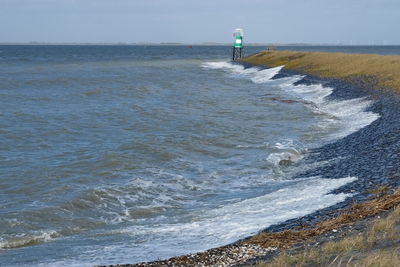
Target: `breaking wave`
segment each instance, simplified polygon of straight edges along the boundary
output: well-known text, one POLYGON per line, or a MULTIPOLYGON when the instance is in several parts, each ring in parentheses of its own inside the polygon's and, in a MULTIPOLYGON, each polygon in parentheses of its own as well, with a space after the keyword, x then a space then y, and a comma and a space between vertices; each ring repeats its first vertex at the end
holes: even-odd
MULTIPOLYGON (((322 84, 310 84, 312 85, 295 84, 305 76, 295 75, 283 78, 273 79, 281 70, 285 66, 264 69, 257 67, 245 68, 244 66, 227 62, 207 62, 202 65, 203 68, 216 69, 221 69, 228 72, 237 74, 242 77, 248 78, 255 83, 267 83, 285 91, 288 95, 301 100, 316 114, 322 115, 318 123, 313 130, 324 136, 325 141, 333 141, 342 138, 355 132, 369 125, 380 117, 379 114, 367 111, 368 108, 373 102, 365 98, 358 98, 347 100, 336 100, 327 98, 333 93, 333 88, 323 86, 322 84)), ((287 154, 286 158, 291 156, 287 154)))

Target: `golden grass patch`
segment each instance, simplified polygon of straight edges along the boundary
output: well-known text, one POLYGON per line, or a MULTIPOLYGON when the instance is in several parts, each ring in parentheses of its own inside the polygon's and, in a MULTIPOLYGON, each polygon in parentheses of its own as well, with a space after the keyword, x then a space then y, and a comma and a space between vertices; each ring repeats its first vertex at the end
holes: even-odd
POLYGON ((360 235, 356 235, 358 236, 351 236, 343 239, 337 242, 329 242, 323 245, 321 249, 321 253, 323 253, 326 255, 332 255, 342 253, 346 253, 350 251, 356 250, 360 250, 366 247, 367 246, 364 237, 360 235))

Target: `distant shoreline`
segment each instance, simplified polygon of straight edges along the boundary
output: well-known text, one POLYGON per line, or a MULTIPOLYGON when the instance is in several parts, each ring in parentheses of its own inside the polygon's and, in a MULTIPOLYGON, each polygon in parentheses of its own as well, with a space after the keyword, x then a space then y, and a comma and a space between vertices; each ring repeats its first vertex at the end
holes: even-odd
MULTIPOLYGON (((27 46, 31 45, 33 46, 37 45, 44 46, 46 45, 51 46, 61 46, 68 45, 75 46, 73 45, 82 46, 141 46, 145 45, 152 46, 230 46, 233 44, 231 43, 205 42, 203 43, 191 43, 169 42, 163 42, 159 43, 153 42, 135 42, 131 43, 119 42, 104 43, 78 42, 0 42, 0 45, 20 45, 27 46)), ((278 47, 283 46, 291 46, 295 47, 298 46, 321 47, 395 47, 400 46, 400 44, 386 45, 375 45, 361 44, 357 45, 343 44, 335 44, 323 43, 319 44, 309 43, 256 43, 246 43, 246 46, 274 46, 278 47)))

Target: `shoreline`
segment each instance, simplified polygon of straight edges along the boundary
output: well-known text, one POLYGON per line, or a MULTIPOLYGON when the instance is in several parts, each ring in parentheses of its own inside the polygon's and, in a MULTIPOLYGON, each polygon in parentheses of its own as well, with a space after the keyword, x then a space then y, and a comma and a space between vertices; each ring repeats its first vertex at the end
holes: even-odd
POLYGON ((301 73, 315 76, 321 78, 338 79, 343 80, 355 86, 365 87, 366 86, 376 89, 391 89, 400 94, 400 55, 355 54, 349 54, 338 52, 333 53, 321 52, 280 51, 263 51, 249 56, 239 61, 256 65, 261 65, 271 67, 275 67, 284 65, 286 70, 292 70, 301 73))
MULTIPOLYGON (((297 253, 329 242, 341 240, 345 237, 352 236, 363 233, 375 220, 387 215, 388 212, 400 207, 400 189, 394 190, 386 188, 381 188, 374 191, 375 197, 368 201, 361 203, 355 203, 351 207, 341 210, 338 215, 319 223, 313 227, 305 226, 295 229, 269 233, 263 232, 248 238, 223 247, 213 248, 205 251, 163 260, 133 264, 129 264, 107 265, 110 267, 141 267, 150 266, 154 267, 169 266, 245 266, 254 265, 260 262, 271 260, 284 251, 289 251, 292 253, 297 253)), ((106 265, 96 265, 96 267, 105 267, 106 265)))
MULTIPOLYGON (((282 60, 270 61, 260 61, 263 55, 276 55, 283 52, 265 51, 249 57, 243 60, 245 66, 250 67, 256 65, 272 67, 283 65, 286 67, 273 79, 286 77, 295 74, 307 74, 298 84, 309 84, 318 83, 334 88, 332 95, 334 99, 342 99, 367 98, 375 101, 367 110, 380 114, 380 118, 368 126, 335 142, 327 144, 310 152, 305 161, 334 161, 332 164, 301 173, 297 177, 321 176, 325 178, 338 178, 356 176, 358 180, 333 191, 330 193, 350 193, 354 195, 344 201, 332 206, 302 217, 286 221, 266 228, 258 234, 233 243, 229 245, 183 256, 174 257, 166 260, 141 263, 109 266, 211 266, 219 265, 224 266, 246 265, 252 264, 261 259, 269 259, 277 255, 281 251, 288 248, 288 244, 302 247, 311 239, 320 238, 324 239, 323 234, 330 233, 327 238, 344 233, 337 224, 331 224, 337 218, 349 218, 349 214, 356 214, 353 205, 355 201, 359 207, 367 205, 375 195, 373 191, 379 188, 387 188, 386 194, 378 193, 379 197, 384 198, 390 196, 394 189, 400 188, 400 173, 396 167, 400 162, 400 142, 397 136, 400 131, 400 123, 397 119, 400 112, 400 97, 392 92, 400 92, 396 87, 386 85, 379 73, 366 75, 362 72, 358 75, 350 74, 336 75, 338 71, 319 76, 319 65, 309 66, 309 61, 301 62, 307 55, 295 58, 287 57, 286 53, 303 54, 309 53, 283 51, 287 61, 291 62, 287 67, 282 60), (318 227, 325 224, 325 231, 318 227), (339 230, 332 234, 332 229, 339 230), (255 57, 258 61, 250 60, 255 57)), ((365 211, 362 218, 355 217, 349 222, 339 225, 344 227, 355 222, 363 222, 399 204, 400 198, 398 202, 389 207, 375 211, 365 211)), ((341 58, 347 54, 337 53, 322 53, 329 54, 328 61, 332 59, 332 55, 341 58)), ((353 57, 349 54, 348 60, 352 61, 353 57)), ((398 70, 400 78, 400 67, 398 70)))

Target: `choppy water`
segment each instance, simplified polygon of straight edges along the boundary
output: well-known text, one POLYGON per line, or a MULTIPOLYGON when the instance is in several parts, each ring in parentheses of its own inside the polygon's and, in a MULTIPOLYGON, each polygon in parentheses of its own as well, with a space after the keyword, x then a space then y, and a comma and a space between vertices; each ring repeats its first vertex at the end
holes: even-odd
MULTIPOLYGON (((264 69, 243 67, 229 63, 230 49, 225 47, 54 46, 0 46, 0 266, 38 265, 45 266, 131 263, 173 256, 226 244, 255 233, 270 225, 301 216, 344 200, 349 194, 329 194, 331 190, 356 180, 357 176, 338 179, 325 179, 321 177, 296 178, 296 173, 321 166, 327 162, 303 163, 308 150, 342 138, 372 123, 379 115, 366 110, 372 101, 365 98, 336 100, 330 96, 332 89, 319 84, 293 85, 303 77, 295 76, 272 79, 282 68, 264 69)), ((261 47, 247 48, 247 53, 257 52, 261 47)))

